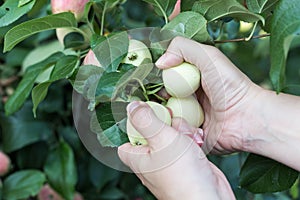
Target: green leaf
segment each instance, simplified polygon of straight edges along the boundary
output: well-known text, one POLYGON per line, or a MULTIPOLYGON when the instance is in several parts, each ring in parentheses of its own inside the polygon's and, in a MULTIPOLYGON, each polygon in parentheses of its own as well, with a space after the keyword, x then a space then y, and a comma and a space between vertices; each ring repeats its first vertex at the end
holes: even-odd
POLYGON ((100 43, 93 48, 93 51, 102 67, 108 72, 113 72, 117 71, 119 65, 128 52, 129 40, 127 32, 122 32, 120 33, 111 35, 107 37, 101 37, 100 43))
POLYGON ((254 154, 250 154, 241 169, 240 176, 240 185, 251 192, 256 193, 260 193, 277 192, 289 189, 294 183, 298 177, 299 174, 300 173, 280 163, 270 159, 254 154))
POLYGON ((32 106, 30 102, 26 102, 21 110, 16 113, 12 116, 6 117, 1 112, 0 117, 0 123, 2 131, 2 147, 5 152, 12 152, 16 150, 20 149, 30 144, 34 143, 38 141, 45 141, 50 139, 53 135, 53 131, 50 124, 47 122, 33 118, 32 113, 32 106))
POLYGON ((5 179, 3 183, 3 198, 6 199, 26 199, 37 194, 42 187, 44 182, 45 182, 45 176, 42 172, 35 170, 22 170, 24 171, 19 171, 12 174, 5 179))
POLYGON ((67 143, 61 142, 48 156, 44 168, 44 170, 47 176, 50 186, 67 200, 73 200, 74 193, 75 189, 75 185, 77 181, 77 175, 74 157, 72 150, 67 143))
POLYGON ((164 16, 166 19, 166 16, 168 16, 172 13, 174 8, 177 1, 178 0, 142 0, 144 1, 151 4, 154 8, 155 12, 160 16, 164 16))
POLYGON ((90 126, 92 131, 96 133, 100 144, 104 147, 117 147, 129 141, 126 132, 125 134, 126 118, 127 117, 126 106, 129 104, 125 102, 111 102, 109 103, 104 103, 97 107, 95 115, 92 117, 90 126))
POLYGON ((201 14, 210 22, 218 19, 227 17, 231 17, 244 21, 249 22, 253 22, 260 21, 264 24, 264 18, 261 16, 257 14, 251 12, 235 0, 225 0, 227 1, 221 0, 200 0, 196 2, 195 3, 193 7, 193 11, 199 12, 201 14))
POLYGON ((0 27, 3 27, 9 25, 17 20, 22 16, 31 10, 34 5, 36 1, 34 0, 29 0, 27 3, 19 5, 21 3, 16 0, 7 0, 0 8, 0 27))
POLYGON ((20 109, 29 95, 34 85, 35 80, 40 73, 50 67, 57 62, 57 60, 61 59, 64 55, 63 53, 55 53, 46 59, 27 68, 27 69, 23 77, 23 78, 16 89, 13 94, 8 100, 5 105, 5 111, 6 115, 10 115, 20 109))
POLYGON ((285 80, 285 75, 286 61, 290 46, 293 40, 296 36, 300 34, 300 14, 299 16, 300 5, 298 0, 281 0, 278 5, 274 12, 274 15, 271 22, 271 27, 270 50, 271 63, 270 76, 273 85, 277 92, 280 92, 284 88, 285 80))
POLYGON ((105 70, 101 67, 96 66, 92 65, 85 65, 80 67, 73 82, 73 87, 77 92, 81 94, 85 97, 90 100, 95 100, 95 93, 99 80, 101 76, 104 71, 105 70))
POLYGON ((119 189, 114 187, 110 187, 108 188, 107 188, 103 191, 102 191, 100 196, 99 197, 103 199, 110 199, 112 200, 125 199, 126 195, 119 189))
POLYGON ((40 18, 27 21, 14 27, 7 32, 5 36, 4 43, 4 52, 10 51, 12 48, 20 42, 32 35, 43 31, 50 30, 63 27, 76 27, 77 23, 73 13, 68 12, 64 12, 66 13, 61 13, 40 18))
POLYGON ((246 0, 247 8, 248 6, 249 11, 256 13, 260 13, 259 14, 263 12, 269 8, 274 4, 280 0, 246 0))
POLYGON ((200 14, 196 12, 190 11, 186 11, 188 12, 183 12, 176 16, 172 21, 165 25, 162 29, 162 31, 167 30, 171 31, 176 35, 182 36, 193 39, 199 42, 203 42, 211 40, 210 39, 210 37, 207 31, 207 22, 205 18, 200 14))
POLYGON ((36 116, 36 110, 40 102, 42 102, 45 98, 47 94, 49 86, 51 85, 51 82, 44 82, 46 83, 41 83, 34 87, 32 91, 32 96, 33 108, 33 112, 35 118, 36 116))
POLYGON ((195 2, 195 0, 181 0, 181 11, 191 11, 195 2))
POLYGON ((114 180, 118 180, 118 178, 120 178, 121 173, 118 171, 108 167, 104 165, 99 161, 92 157, 91 158, 88 166, 89 178, 91 182, 96 188, 97 190, 101 190, 104 187, 110 182, 114 180))
MULTIPOLYGON (((138 81, 141 83, 143 83, 147 76, 149 75, 153 68, 153 64, 150 59, 145 59, 139 67, 133 69, 128 71, 127 73, 122 76, 115 86, 112 97, 116 97, 118 93, 123 92, 125 91, 126 86, 128 86, 129 82, 134 81, 138 81)), ((138 83, 136 87, 135 88, 133 84, 130 92, 127 90, 126 90, 127 95, 131 95, 140 85, 138 83)))

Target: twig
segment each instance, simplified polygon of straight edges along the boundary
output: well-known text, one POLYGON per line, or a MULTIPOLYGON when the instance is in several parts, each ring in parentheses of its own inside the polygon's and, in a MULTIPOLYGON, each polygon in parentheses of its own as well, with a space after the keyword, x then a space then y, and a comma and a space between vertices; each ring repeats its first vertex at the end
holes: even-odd
MULTIPOLYGON (((225 43, 234 42, 240 42, 249 41, 247 40, 248 38, 246 37, 244 38, 239 38, 235 39, 227 40, 214 41, 215 44, 225 43)), ((260 35, 251 37, 251 39, 256 39, 261 38, 268 37, 271 35, 269 34, 264 34, 260 35)))
POLYGON ((12 83, 18 79, 18 77, 17 76, 14 76, 10 77, 6 79, 0 79, 0 86, 4 87, 7 86, 8 86, 12 83))

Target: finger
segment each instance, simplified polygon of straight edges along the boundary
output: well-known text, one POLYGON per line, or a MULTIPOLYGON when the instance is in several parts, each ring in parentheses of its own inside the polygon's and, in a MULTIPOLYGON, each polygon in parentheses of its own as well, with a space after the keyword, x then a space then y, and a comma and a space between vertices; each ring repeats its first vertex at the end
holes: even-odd
POLYGON ((160 120, 158 118, 148 104, 139 101, 135 101, 130 103, 127 108, 129 119, 135 129, 148 141, 148 145, 154 150, 158 150, 163 148, 170 144, 176 137, 179 133, 174 129, 167 125, 160 120))
POLYGON ((172 127, 178 131, 179 133, 188 135, 190 137, 200 146, 202 146, 203 142, 204 139, 202 138, 204 137, 203 130, 200 128, 196 128, 189 125, 185 119, 179 118, 173 118, 172 121, 172 127))
POLYGON ((207 45, 201 44, 189 39, 181 37, 177 37, 172 40, 165 54, 163 55, 157 60, 156 65, 157 67, 162 69, 172 67, 178 65, 184 61, 191 63, 199 67, 201 71, 211 64, 218 58, 221 56, 222 58, 226 59, 226 58, 217 48, 207 45))
POLYGON ((139 162, 141 162, 141 160, 146 158, 147 157, 149 152, 149 148, 145 146, 133 146, 129 143, 126 143, 118 147, 118 153, 119 157, 124 164, 131 168, 133 172, 138 173, 139 173, 139 170, 137 168, 139 162))

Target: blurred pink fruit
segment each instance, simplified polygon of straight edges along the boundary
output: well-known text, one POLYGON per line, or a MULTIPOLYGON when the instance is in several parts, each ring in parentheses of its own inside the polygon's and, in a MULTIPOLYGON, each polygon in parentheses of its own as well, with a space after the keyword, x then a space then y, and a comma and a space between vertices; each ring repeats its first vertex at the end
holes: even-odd
POLYGON ((76 19, 79 20, 82 18, 84 12, 84 8, 86 3, 90 1, 88 0, 51 0, 51 2, 52 12, 55 14, 63 12, 72 12, 75 16, 76 19))
POLYGON ((38 195, 38 200, 63 200, 63 198, 55 191, 47 184, 43 186, 38 195))
POLYGON ((10 166, 10 158, 4 153, 0 151, 0 176, 2 176, 6 174, 9 170, 10 166))
POLYGON ((173 11, 169 17, 169 20, 171 20, 177 16, 181 11, 181 0, 177 0, 177 2, 176 3, 173 11))
POLYGON ((100 67, 101 65, 96 57, 96 56, 92 50, 89 50, 89 51, 84 59, 83 64, 84 65, 93 65, 98 66, 100 67))
MULTIPOLYGON (((65 200, 55 191, 47 184, 45 184, 40 191, 38 195, 38 200, 65 200)), ((74 196, 74 200, 84 200, 84 199, 80 193, 76 192, 74 196)))

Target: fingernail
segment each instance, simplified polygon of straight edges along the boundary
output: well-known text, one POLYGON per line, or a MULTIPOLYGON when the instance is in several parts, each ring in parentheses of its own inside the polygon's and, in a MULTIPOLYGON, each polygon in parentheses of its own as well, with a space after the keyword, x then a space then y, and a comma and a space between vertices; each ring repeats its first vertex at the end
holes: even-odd
POLYGON ((199 128, 198 127, 197 132, 201 137, 203 141, 204 135, 203 129, 199 128))
POLYGON ((128 104, 127 108, 126 108, 128 113, 130 114, 140 106, 140 103, 138 101, 134 101, 132 102, 129 104, 128 104))
POLYGON ((166 57, 166 54, 164 54, 156 61, 155 65, 159 67, 160 66, 164 66, 166 57))

